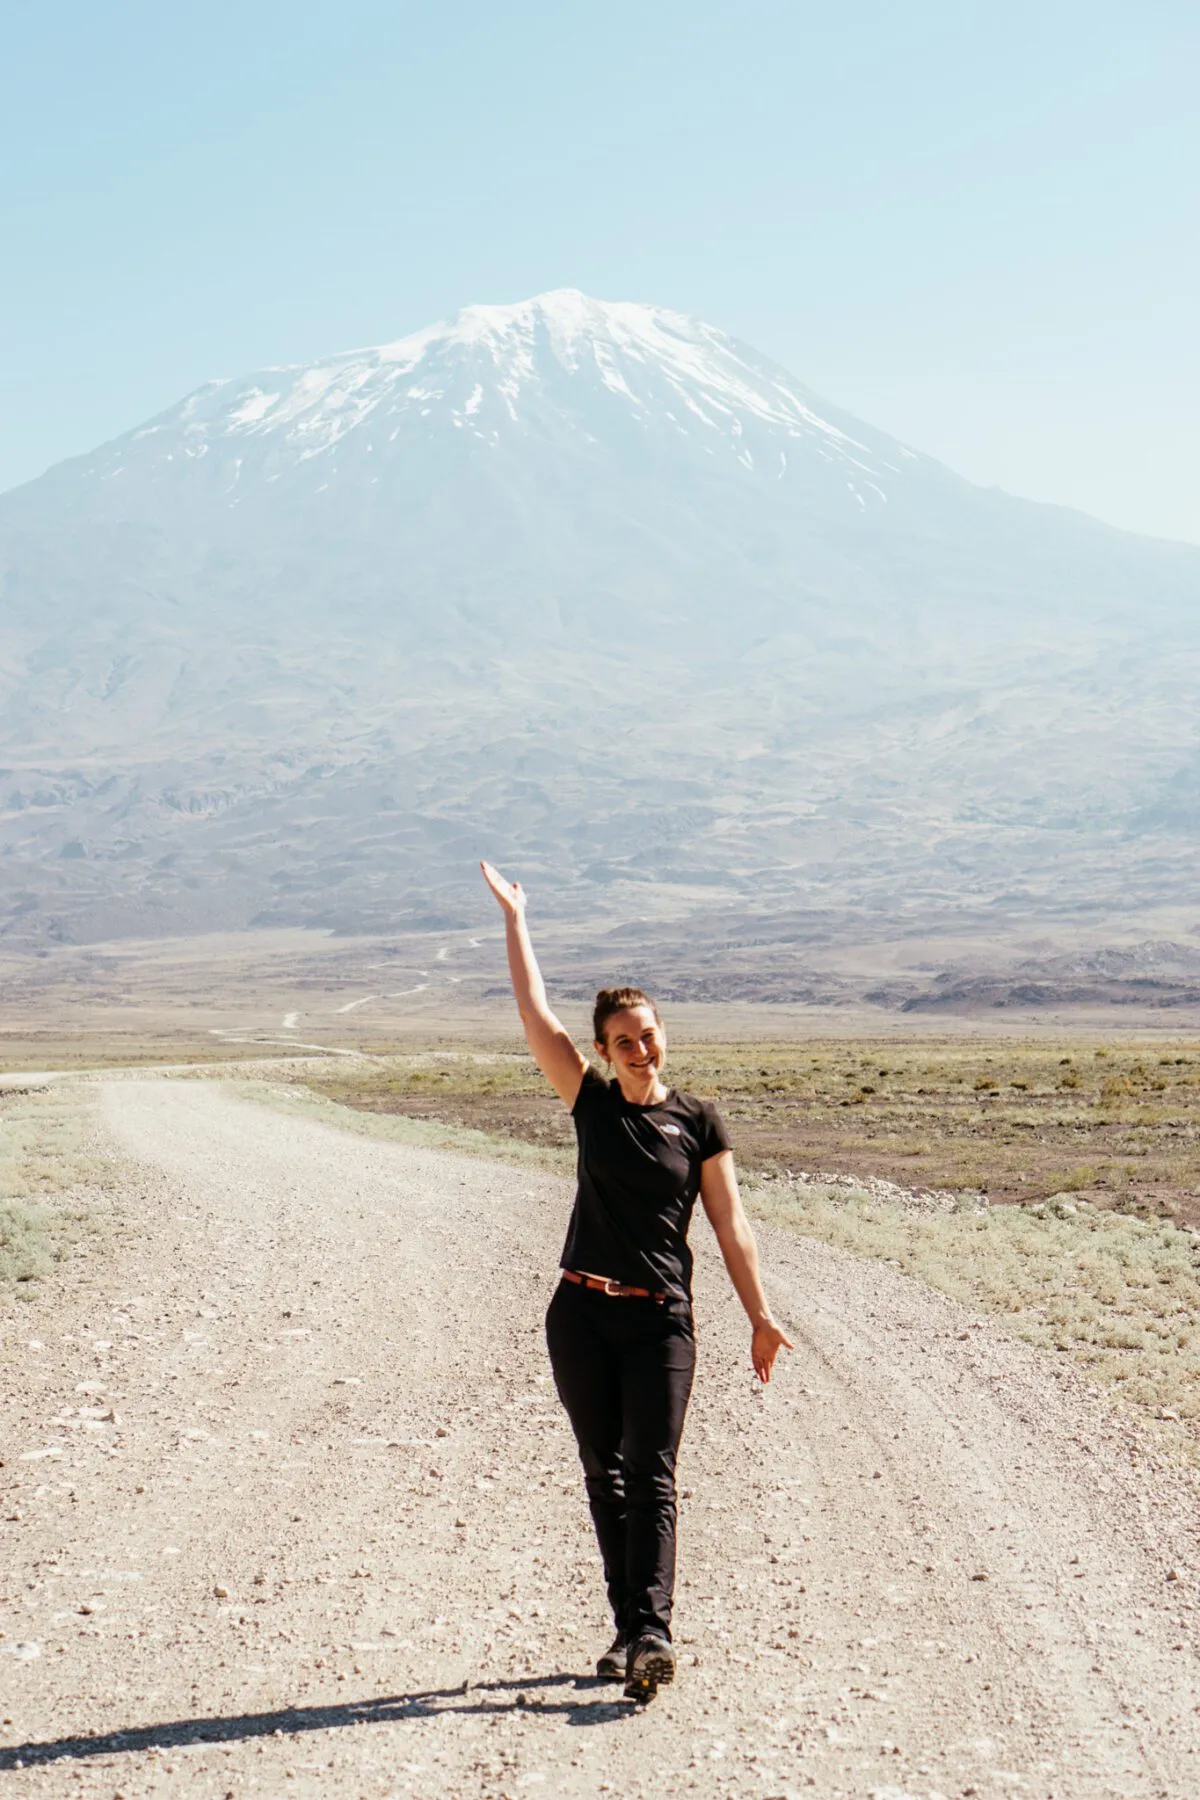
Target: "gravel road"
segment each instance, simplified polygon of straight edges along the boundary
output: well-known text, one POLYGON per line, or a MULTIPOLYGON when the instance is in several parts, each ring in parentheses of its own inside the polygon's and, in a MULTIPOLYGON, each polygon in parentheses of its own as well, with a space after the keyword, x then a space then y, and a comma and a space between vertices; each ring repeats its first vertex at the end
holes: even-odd
POLYGON ((573 1445, 549 1381, 541 1328, 570 1194, 559 1178, 359 1137, 234 1098, 217 1081, 117 1080, 103 1086, 103 1110, 125 1177, 100 1244, 3 1317, 0 1768, 13 1795, 364 1796, 670 1795, 1063 1800, 1193 1800, 1200 1789, 1196 1648, 1197 1487, 1069 1372, 895 1272, 780 1232, 760 1232, 770 1295, 797 1342, 767 1392, 755 1391, 744 1327, 702 1220, 697 1223, 700 1374, 684 1444, 678 1683, 641 1711, 588 1677, 607 1625, 573 1445))

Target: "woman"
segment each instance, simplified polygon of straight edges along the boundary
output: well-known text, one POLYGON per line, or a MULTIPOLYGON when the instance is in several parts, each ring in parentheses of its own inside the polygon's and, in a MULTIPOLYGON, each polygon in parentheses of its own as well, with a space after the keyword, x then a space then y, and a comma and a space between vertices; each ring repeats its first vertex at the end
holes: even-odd
POLYGON ((590 1068, 551 1009, 526 927, 524 891, 484 862, 482 871, 504 914, 509 968, 525 1035, 535 1061, 574 1118, 579 1149, 577 1192, 561 1262, 562 1278, 547 1313, 547 1339, 555 1383, 576 1435, 617 1635, 597 1664, 598 1676, 625 1681, 625 1696, 644 1702, 675 1675, 670 1629, 675 1571, 675 1464, 695 1363, 687 1231, 697 1194, 712 1224, 730 1276, 752 1326, 751 1357, 759 1380, 768 1381, 778 1350, 792 1344, 772 1317, 761 1286, 754 1239, 741 1206, 728 1135, 715 1107, 662 1082, 667 1039, 655 1006, 638 988, 604 990, 597 997, 593 1027, 596 1048, 616 1077, 608 1082, 590 1068))

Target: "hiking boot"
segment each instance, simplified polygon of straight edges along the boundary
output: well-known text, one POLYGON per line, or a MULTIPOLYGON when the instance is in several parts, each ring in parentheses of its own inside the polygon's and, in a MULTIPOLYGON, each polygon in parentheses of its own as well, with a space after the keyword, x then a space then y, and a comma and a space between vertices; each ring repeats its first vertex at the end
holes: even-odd
POLYGON ((618 1632, 608 1650, 601 1655, 596 1664, 596 1674, 599 1679, 618 1681, 625 1678, 628 1653, 628 1646, 622 1634, 618 1632))
POLYGON ((652 1699, 658 1688, 673 1681, 675 1672, 675 1656, 671 1644, 660 1636, 648 1634, 639 1638, 629 1649, 625 1673, 625 1697, 643 1704, 652 1699))

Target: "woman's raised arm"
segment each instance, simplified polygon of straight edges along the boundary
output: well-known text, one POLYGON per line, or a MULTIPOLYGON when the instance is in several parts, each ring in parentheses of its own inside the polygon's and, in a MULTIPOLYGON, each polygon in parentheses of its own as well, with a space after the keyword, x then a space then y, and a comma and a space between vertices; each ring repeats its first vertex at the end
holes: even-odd
POLYGON ((509 883, 489 863, 481 862, 482 872, 505 917, 508 962, 513 989, 530 1051, 541 1070, 567 1108, 574 1108, 587 1063, 548 1004, 544 982, 533 950, 525 920, 526 897, 519 883, 509 883))

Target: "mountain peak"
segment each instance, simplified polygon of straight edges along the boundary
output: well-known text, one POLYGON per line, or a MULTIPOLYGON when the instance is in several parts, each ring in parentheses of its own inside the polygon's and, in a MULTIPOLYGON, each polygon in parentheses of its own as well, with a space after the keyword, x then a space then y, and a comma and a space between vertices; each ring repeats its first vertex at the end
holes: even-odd
POLYGON ((838 414, 777 366, 712 326, 686 314, 639 302, 600 300, 567 286, 512 303, 475 305, 388 344, 344 352, 310 364, 270 368, 234 381, 211 383, 171 410, 98 454, 92 472, 104 480, 136 461, 179 464, 205 455, 225 469, 230 505, 241 504, 255 476, 275 483, 284 464, 299 466, 321 457, 329 480, 345 481, 353 445, 375 480, 382 466, 414 450, 423 458, 436 437, 498 450, 529 434, 624 455, 632 438, 673 442, 676 452, 692 459, 732 461, 755 480, 775 484, 787 478, 798 453, 838 471, 837 504, 861 511, 884 503, 887 482, 912 454, 870 428, 838 414))
POLYGON ((570 286, 547 291, 518 302, 467 305, 450 319, 418 331, 380 348, 378 355, 389 361, 406 361, 414 352, 420 356, 434 343, 468 347, 519 341, 531 343, 543 337, 554 352, 570 354, 583 340, 601 338, 617 343, 652 342, 660 334, 698 340, 723 336, 689 316, 645 303, 602 301, 570 286))

